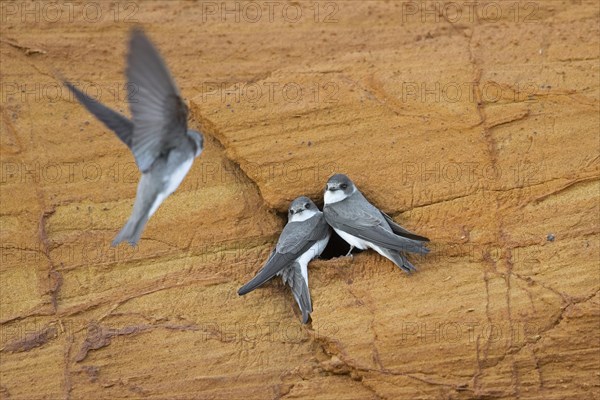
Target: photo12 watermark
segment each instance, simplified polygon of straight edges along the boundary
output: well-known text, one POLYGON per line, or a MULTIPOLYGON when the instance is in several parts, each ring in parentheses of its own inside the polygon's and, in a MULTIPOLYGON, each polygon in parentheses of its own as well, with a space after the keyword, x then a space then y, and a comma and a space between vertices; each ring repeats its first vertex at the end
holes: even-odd
MULTIPOLYGON (((61 101, 78 102, 77 98, 68 88, 65 84, 58 80, 46 82, 28 82, 25 76, 22 80, 13 78, 10 80, 4 80, 0 85, 0 102, 5 103, 16 102, 29 104, 38 103, 56 103, 61 101)), ((138 102, 139 86, 131 82, 95 82, 71 81, 70 83, 94 101, 105 103, 114 103, 121 104, 128 107, 128 103, 134 103, 138 102)))
POLYGON ((109 165, 105 165, 92 161, 85 161, 41 162, 37 161, 25 162, 18 162, 4 161, 0 162, 0 182, 4 184, 22 184, 33 183, 68 184, 82 182, 98 182, 103 180, 107 180, 117 183, 137 183, 141 174, 134 160, 130 162, 115 162, 109 165))
POLYGON ((137 15, 141 4, 135 1, 43 1, 0 1, 0 22, 4 24, 10 24, 14 23, 25 24, 48 23, 73 23, 77 22, 88 23, 98 23, 102 22, 117 23, 138 23, 137 15))
POLYGON ((300 102, 333 104, 339 102, 339 84, 333 81, 319 82, 314 82, 274 81, 271 80, 267 81, 243 83, 225 82, 203 82, 201 86, 201 102, 219 101, 222 103, 239 103, 243 102, 252 103, 266 102, 271 103, 300 103, 300 102))
POLYGON ((447 23, 460 24, 480 22, 487 23, 496 23, 503 21, 518 23, 540 23, 539 15, 540 3, 532 1, 451 1, 447 2, 437 1, 402 1, 402 23, 416 22, 427 23, 447 23))
POLYGON ((243 167, 246 174, 255 180, 259 180, 263 182, 283 182, 287 184, 304 182, 309 183, 316 183, 321 187, 329 177, 338 171, 340 167, 338 163, 334 161, 302 162, 301 161, 287 161, 265 164, 250 162, 246 163, 243 167))
POLYGON ((340 3, 331 1, 292 2, 276 1, 201 1, 199 5, 201 12, 201 23, 219 22, 238 23, 281 22, 293 24, 303 22, 330 24, 338 22, 340 3))
MULTIPOLYGON (((87 268, 96 265, 110 264, 129 261, 135 259, 139 253, 139 247, 135 246, 111 246, 111 241, 96 237, 90 236, 84 240, 75 241, 67 243, 56 244, 56 246, 48 250, 45 245, 38 243, 34 245, 7 241, 3 242, 0 248, 0 259, 3 264, 8 265, 22 265, 35 264, 46 261, 52 262, 53 265, 59 266, 70 267, 74 265, 81 265, 87 268)), ((115 228, 115 235, 119 229, 115 228)))
POLYGON ((480 340, 493 343, 503 341, 514 343, 535 339, 539 331, 539 327, 536 323, 520 322, 503 322, 495 323, 487 321, 468 320, 462 321, 399 321, 398 324, 399 335, 398 336, 400 343, 406 344, 410 343, 415 344, 437 343, 441 344, 446 343, 450 344, 457 343, 462 343, 470 345, 474 345, 480 340))
POLYGON ((442 162, 428 161, 417 162, 403 161, 400 167, 400 181, 403 186, 411 186, 416 183, 440 184, 438 183, 455 184, 461 183, 472 186, 477 183, 479 187, 494 187, 494 184, 502 184, 514 187, 524 187, 539 184, 545 181, 547 174, 546 169, 543 163, 525 162, 518 162, 513 165, 503 167, 493 163, 488 163, 464 161, 442 162))
POLYGON ((552 86, 545 83, 539 83, 531 81, 521 82, 516 82, 509 84, 501 84, 493 81, 483 82, 466 81, 462 82, 458 81, 441 82, 437 81, 411 81, 413 82, 401 82, 401 101, 405 103, 457 103, 461 102, 474 103, 480 102, 487 103, 495 103, 501 100, 509 100, 515 102, 536 102, 539 96, 547 93, 552 86))

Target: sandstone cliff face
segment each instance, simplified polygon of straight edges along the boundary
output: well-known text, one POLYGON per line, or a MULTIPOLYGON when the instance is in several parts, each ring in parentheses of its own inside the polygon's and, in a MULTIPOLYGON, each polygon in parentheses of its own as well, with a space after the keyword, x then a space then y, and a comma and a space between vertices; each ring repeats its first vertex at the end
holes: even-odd
MULTIPOLYGON (((5 399, 176 398, 600 398, 599 191, 599 133, 598 4, 593 1, 526 2, 437 3, 438 13, 428 13, 422 4, 390 1, 295 3, 286 4, 197 2, 98 3, 93 10, 48 8, 48 3, 2 3, 2 146, 0 308, 0 395, 5 399), (72 99, 53 77, 56 69, 110 106, 127 112, 123 76, 126 39, 133 20, 143 25, 167 61, 192 111, 192 126, 206 132, 206 148, 183 183, 152 218, 137 249, 110 247, 110 242, 129 216, 138 178, 132 156, 114 136, 72 99), (312 262, 310 278, 314 310, 311 325, 302 326, 291 294, 277 281, 240 299, 235 291, 261 267, 284 224, 284 212, 290 200, 304 193, 322 205, 322 188, 333 171, 348 173, 371 201, 403 225, 432 239, 432 254, 413 259, 420 272, 409 276, 372 252, 312 262)), ((332 246, 329 255, 340 255, 341 246, 332 246)))

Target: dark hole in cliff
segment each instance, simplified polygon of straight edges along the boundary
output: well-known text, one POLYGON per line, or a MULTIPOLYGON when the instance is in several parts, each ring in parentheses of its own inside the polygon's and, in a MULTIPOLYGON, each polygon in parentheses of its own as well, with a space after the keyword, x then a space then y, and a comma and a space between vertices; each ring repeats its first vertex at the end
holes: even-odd
MULTIPOLYGON (((351 246, 341 238, 336 232, 332 230, 332 234, 327 246, 326 247, 320 257, 322 259, 327 260, 338 257, 345 256, 348 252, 351 246)), ((363 251, 355 248, 352 252, 352 254, 356 254, 363 251)))

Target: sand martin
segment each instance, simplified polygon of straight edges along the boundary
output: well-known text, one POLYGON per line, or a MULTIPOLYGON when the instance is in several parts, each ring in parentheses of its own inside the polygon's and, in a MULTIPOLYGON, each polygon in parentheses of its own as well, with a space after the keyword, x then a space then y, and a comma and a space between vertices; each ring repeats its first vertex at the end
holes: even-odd
POLYGON ((72 91, 77 99, 97 118, 116 134, 131 150, 142 175, 138 185, 133 211, 129 219, 112 243, 114 247, 122 241, 128 241, 132 246, 137 244, 147 222, 164 200, 177 189, 191 167, 195 157, 199 156, 203 149, 203 135, 199 132, 187 128, 188 109, 182 98, 176 85, 158 51, 141 29, 133 29, 130 40, 126 74, 131 92, 128 100, 132 116, 131 120, 88 96, 65 80, 66 86, 72 91))
POLYGON ((253 279, 238 290, 238 295, 243 295, 257 288, 275 276, 282 276, 283 282, 291 287, 295 299, 302 312, 302 322, 307 324, 312 307, 308 285, 308 263, 314 258, 319 256, 325 248, 329 240, 331 232, 320 210, 309 198, 302 196, 294 200, 291 204, 288 211, 288 223, 284 228, 275 247, 265 264, 253 279))
POLYGON ((389 216, 379 210, 369 202, 346 175, 336 174, 329 179, 325 188, 323 213, 327 222, 335 231, 342 238, 351 245, 349 255, 354 247, 364 250, 370 248, 389 259, 406 272, 414 271, 415 267, 405 257, 404 252, 411 252, 424 254, 429 252, 424 243, 430 241, 426 237, 420 236, 408 231, 395 223, 389 216))

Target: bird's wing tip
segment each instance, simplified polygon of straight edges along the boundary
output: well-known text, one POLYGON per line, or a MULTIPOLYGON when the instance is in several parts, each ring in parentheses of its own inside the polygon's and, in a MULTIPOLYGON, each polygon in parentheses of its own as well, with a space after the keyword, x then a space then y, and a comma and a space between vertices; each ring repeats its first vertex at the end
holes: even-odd
POLYGON ((248 284, 246 284, 239 288, 237 292, 239 296, 242 296, 252 291, 252 290, 248 284))
POLYGON ((302 319, 302 323, 307 325, 310 319, 310 315, 307 310, 302 310, 302 315, 303 313, 302 319))

